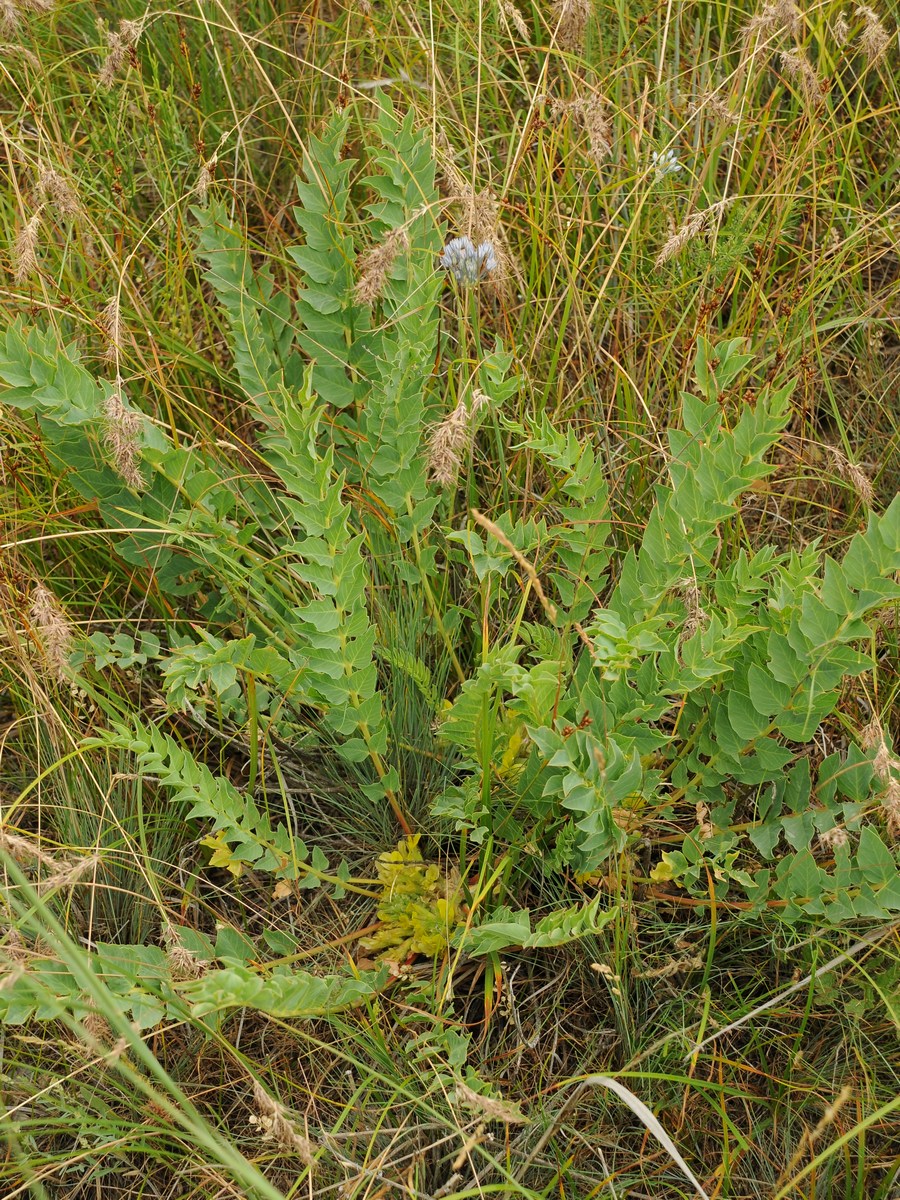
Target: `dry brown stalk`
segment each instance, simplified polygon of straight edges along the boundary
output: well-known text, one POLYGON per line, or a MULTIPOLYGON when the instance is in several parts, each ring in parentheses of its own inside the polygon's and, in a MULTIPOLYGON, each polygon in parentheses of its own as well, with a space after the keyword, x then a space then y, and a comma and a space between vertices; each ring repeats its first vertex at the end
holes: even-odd
POLYGON ((544 591, 540 578, 532 564, 511 541, 505 533, 497 525, 478 510, 473 508, 471 512, 473 519, 499 541, 513 556, 525 572, 528 577, 541 604, 551 621, 555 624, 557 616, 556 606, 551 602, 544 591))

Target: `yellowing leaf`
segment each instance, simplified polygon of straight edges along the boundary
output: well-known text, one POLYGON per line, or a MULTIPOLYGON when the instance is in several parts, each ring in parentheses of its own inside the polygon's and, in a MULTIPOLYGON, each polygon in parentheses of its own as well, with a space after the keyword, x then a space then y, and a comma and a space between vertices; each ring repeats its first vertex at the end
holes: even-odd
POLYGON ((650 878, 655 882, 669 882, 675 880, 675 874, 668 855, 663 852, 660 862, 656 864, 650 872, 650 878))
POLYGON ((231 848, 224 842, 224 833, 202 839, 201 844, 213 852, 208 866, 213 867, 223 867, 228 869, 234 877, 240 877, 244 866, 240 861, 233 858, 231 848))

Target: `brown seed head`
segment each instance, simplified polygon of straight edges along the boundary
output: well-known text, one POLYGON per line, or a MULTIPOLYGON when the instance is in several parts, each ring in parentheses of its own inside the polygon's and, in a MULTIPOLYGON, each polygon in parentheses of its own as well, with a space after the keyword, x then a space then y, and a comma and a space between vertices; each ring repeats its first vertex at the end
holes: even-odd
POLYGON ((516 29, 523 41, 527 41, 529 36, 528 26, 520 10, 509 0, 498 0, 498 6, 501 14, 507 22, 512 24, 516 29))
POLYGON ((881 798, 881 803, 886 822, 887 830, 892 840, 900 842, 900 781, 891 779, 881 798))
POLYGON ((584 50, 585 37, 592 13, 591 0, 554 0, 552 8, 552 17, 556 24, 556 40, 561 49, 579 53, 584 50))
POLYGON ((873 9, 865 5, 861 5, 856 8, 856 13, 863 21, 863 27, 860 37, 860 46, 870 65, 877 63, 886 52, 890 44, 891 39, 887 30, 873 9))
POLYGON ((114 295, 103 309, 100 318, 100 326, 107 339, 107 346, 104 356, 108 361, 115 361, 122 347, 122 327, 118 295, 114 295))
POLYGON ((13 245, 12 254, 13 275, 16 283, 21 284, 33 273, 38 269, 37 251, 40 216, 36 214, 18 231, 13 245))
POLYGON ((60 606, 51 592, 41 583, 37 583, 32 592, 30 608, 30 614, 47 662, 59 680, 68 683, 69 671, 68 662, 73 649, 74 639, 72 630, 60 606))
POLYGON ((829 830, 823 832, 818 835, 818 842, 823 852, 833 854, 836 849, 847 844, 849 840, 849 836, 843 827, 836 825, 829 830))
POLYGON ((64 177, 54 167, 45 166, 40 169, 38 180, 38 187, 45 200, 61 217, 68 218, 76 216, 79 211, 79 204, 74 190, 64 177))
POLYGON ((399 253, 408 247, 409 239, 405 228, 390 230, 381 242, 361 255, 358 261, 358 277, 354 294, 358 304, 372 304, 381 296, 391 269, 399 253))
POLYGON ((848 482, 859 497, 868 508, 873 507, 875 500, 874 488, 869 478, 859 465, 850 461, 841 449, 834 446, 827 446, 826 451, 830 461, 837 473, 848 482))
POLYGON ((142 31, 142 21, 120 20, 117 31, 109 30, 106 35, 109 51, 101 67, 98 78, 102 87, 111 88, 129 53, 136 46, 142 31))
POLYGON ((824 93, 816 72, 803 51, 796 47, 780 51, 780 59, 783 71, 788 78, 797 83, 805 102, 811 106, 815 106, 822 100, 824 93))
POLYGON ((143 423, 142 415, 127 407, 123 402, 120 382, 118 387, 104 401, 105 427, 105 444, 115 462, 118 471, 127 484, 135 490, 141 490, 145 484, 138 465, 140 460, 140 435, 143 423))
POLYGON ((268 1094, 259 1082, 253 1081, 253 1096, 265 1136, 272 1138, 282 1151, 297 1153, 306 1165, 312 1164, 316 1146, 308 1138, 298 1132, 294 1125, 288 1118, 286 1109, 276 1100, 268 1094))

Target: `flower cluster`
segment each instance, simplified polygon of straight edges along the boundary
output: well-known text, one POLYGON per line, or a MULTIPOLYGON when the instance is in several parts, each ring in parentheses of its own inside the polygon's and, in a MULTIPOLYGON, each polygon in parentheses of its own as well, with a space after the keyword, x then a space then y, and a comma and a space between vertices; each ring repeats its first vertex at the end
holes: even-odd
POLYGON ((658 177, 661 178, 669 174, 676 174, 682 170, 682 166, 673 150, 668 149, 661 152, 653 151, 651 157, 658 177))
POLYGON ((484 241, 476 247, 468 235, 452 239, 445 247, 440 257, 440 265, 452 274, 455 280, 462 286, 473 286, 497 269, 497 260, 493 244, 489 241, 484 241))

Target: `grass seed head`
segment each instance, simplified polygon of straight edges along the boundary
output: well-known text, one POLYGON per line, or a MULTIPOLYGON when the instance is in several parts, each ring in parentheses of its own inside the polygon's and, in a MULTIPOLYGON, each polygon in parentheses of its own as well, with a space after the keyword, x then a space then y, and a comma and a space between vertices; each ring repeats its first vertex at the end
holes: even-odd
POLYGON ((7 35, 11 35, 15 33, 19 26, 19 12, 18 7, 14 0, 0 0, 0 29, 7 35))
POLYGON ((399 253, 409 245, 409 238, 404 228, 390 230, 381 242, 364 253, 358 261, 358 278, 355 288, 355 298, 359 304, 372 304, 381 296, 391 269, 399 253))
POLYGON ((296 1153, 306 1165, 311 1165, 315 1151, 315 1146, 308 1138, 298 1132, 294 1125, 288 1118, 286 1109, 276 1100, 268 1094, 259 1082, 254 1081, 253 1090, 254 1101, 259 1115, 259 1123, 263 1130, 265 1136, 274 1140, 281 1150, 290 1153, 296 1153))
POLYGON ((201 204, 206 204, 208 197, 209 189, 215 177, 215 171, 217 164, 217 156, 215 153, 211 158, 203 163, 199 172, 196 187, 196 191, 201 204))
POLYGON ((815 70, 803 51, 796 47, 780 51, 780 59, 783 71, 788 78, 797 83, 805 102, 811 106, 817 105, 823 98, 823 89, 815 70))
POLYGON ((69 675, 68 663, 74 644, 74 637, 72 629, 55 597, 43 583, 37 583, 32 591, 30 609, 30 615, 39 637, 45 658, 58 679, 67 683, 69 675))
POLYGON ((468 442, 469 413, 465 400, 461 398, 455 408, 434 430, 429 441, 429 466, 432 478, 442 487, 450 487, 455 482, 461 463, 461 456, 468 442))
POLYGON ((875 501, 875 492, 871 481, 868 476, 859 465, 850 461, 841 449, 834 446, 827 446, 827 452, 830 462, 835 470, 851 487, 860 499, 868 508, 873 508, 875 501))
POLYGON ((107 361, 115 360, 122 347, 122 325, 118 295, 114 295, 105 306, 100 317, 100 326, 107 340, 107 346, 104 356, 107 361))
POLYGON ((16 235, 12 250, 12 263, 14 280, 18 284, 23 283, 29 276, 37 271, 38 267, 37 251, 40 220, 39 214, 34 214, 16 235))
POLYGON ((179 943, 175 942, 167 948, 166 955, 173 980, 184 981, 201 978, 205 973, 205 968, 203 963, 195 954, 179 943))
POLYGON ((556 24, 556 39, 559 46, 564 50, 579 52, 584 49, 585 38, 592 12, 590 0, 553 0, 552 17, 556 24))
POLYGON ((117 30, 108 30, 106 36, 109 49, 98 76, 100 85, 106 88, 112 87, 130 51, 136 46, 142 31, 142 21, 121 20, 117 30))
POLYGON ((513 25, 524 42, 529 39, 529 32, 527 24, 520 10, 509 0, 498 0, 499 11, 506 21, 513 25))
POLYGON ((743 26, 742 34, 743 52, 747 54, 755 42, 773 37, 779 38, 785 35, 796 37, 800 34, 802 27, 802 13, 793 0, 771 0, 743 26))
POLYGON ((862 19, 863 27, 860 37, 860 46, 870 65, 877 63, 886 52, 891 40, 890 35, 875 11, 870 7, 863 5, 856 7, 856 15, 862 19))
POLYGON ((881 798, 881 804, 886 823, 887 832, 893 841, 900 841, 900 781, 891 779, 881 798))
POLYGON ((883 783, 889 783, 900 770, 900 763, 893 754, 887 742, 883 740, 878 747, 873 762, 873 769, 876 779, 883 783))
POLYGON ((60 172, 52 167, 46 166, 41 168, 38 179, 38 186, 39 190, 49 205, 63 218, 71 218, 77 215, 79 211, 79 205, 75 191, 60 172))
POLYGON ((143 422, 141 414, 127 407, 122 399, 121 382, 104 401, 105 427, 105 444, 111 455, 120 474, 129 487, 139 490, 143 488, 144 482, 138 466, 140 459, 139 438, 143 422))
POLYGON ((829 830, 819 833, 818 838, 818 843, 823 852, 833 854, 835 850, 847 844, 849 840, 849 836, 843 827, 836 825, 829 830))

